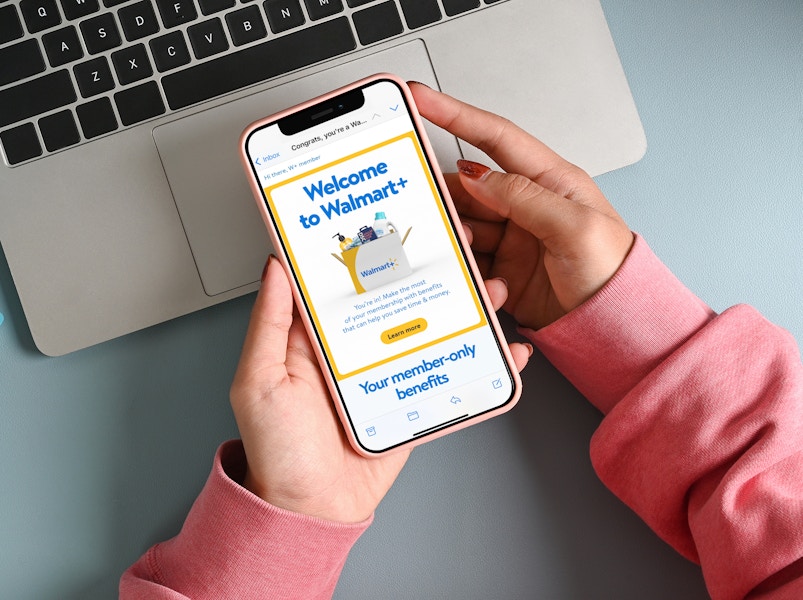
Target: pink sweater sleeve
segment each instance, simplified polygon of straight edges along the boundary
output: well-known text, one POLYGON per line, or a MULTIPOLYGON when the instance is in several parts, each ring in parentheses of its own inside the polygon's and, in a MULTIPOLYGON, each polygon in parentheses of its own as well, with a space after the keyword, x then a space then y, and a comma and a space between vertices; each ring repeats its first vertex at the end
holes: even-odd
POLYGON ((331 597, 349 550, 370 523, 341 524, 294 513, 273 506, 263 501, 238 484, 244 474, 245 457, 241 442, 233 441, 222 445, 217 453, 210 477, 193 506, 178 536, 153 547, 125 572, 120 581, 120 598, 203 599, 322 599, 331 597))
POLYGON ((744 598, 803 599, 803 367, 792 335, 766 321, 752 308, 737 305, 718 316, 691 293, 662 265, 639 236, 622 268, 603 290, 575 311, 538 332, 523 332, 605 416, 591 442, 591 458, 600 479, 660 536, 687 558, 700 563, 710 594, 714 600, 744 598))

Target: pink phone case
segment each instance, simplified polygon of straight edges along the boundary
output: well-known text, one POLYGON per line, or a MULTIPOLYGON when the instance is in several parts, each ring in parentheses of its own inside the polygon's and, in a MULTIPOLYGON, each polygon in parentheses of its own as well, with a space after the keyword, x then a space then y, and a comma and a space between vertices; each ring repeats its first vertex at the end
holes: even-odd
MULTIPOLYGON (((367 457, 375 457, 403 449, 408 449, 491 418, 508 411, 517 403, 521 393, 521 380, 504 335, 498 321, 462 227, 456 227, 455 231, 467 258, 468 265, 477 283, 481 299, 487 310, 490 324, 495 332, 512 377, 513 389, 511 400, 504 405, 435 432, 411 440, 388 450, 377 452, 368 451, 360 445, 350 424, 336 386, 327 366, 327 360, 314 332, 314 326, 306 311, 299 311, 310 338, 342 424, 351 445, 358 454, 367 457)), ((261 185, 255 175, 246 151, 246 140, 254 130, 350 90, 378 80, 389 80, 395 82, 401 89, 410 108, 411 117, 425 152, 430 161, 435 179, 445 201, 446 207, 453 222, 459 223, 460 219, 450 196, 430 143, 426 135, 411 92, 405 81, 393 74, 380 73, 365 78, 300 104, 254 122, 245 129, 240 138, 240 157, 260 213, 269 232, 273 245, 286 272, 290 273, 288 258, 281 250, 282 245, 279 241, 279 235, 268 212, 261 185)), ((297 306, 303 305, 301 292, 293 277, 289 277, 297 306)))

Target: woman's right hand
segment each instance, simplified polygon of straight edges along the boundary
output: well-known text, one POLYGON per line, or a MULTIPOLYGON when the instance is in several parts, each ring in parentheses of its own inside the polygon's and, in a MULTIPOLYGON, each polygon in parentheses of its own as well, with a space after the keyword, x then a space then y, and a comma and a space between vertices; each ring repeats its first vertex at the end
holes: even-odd
POLYGON ((450 191, 463 221, 470 229, 474 254, 485 278, 502 278, 508 282, 509 296, 503 307, 523 326, 536 329, 551 323, 587 300, 606 284, 621 266, 633 243, 633 235, 588 174, 559 156, 541 142, 506 119, 467 104, 420 84, 410 83, 421 116, 482 150, 507 172, 499 172, 470 161, 458 161, 459 175, 446 175, 450 191))

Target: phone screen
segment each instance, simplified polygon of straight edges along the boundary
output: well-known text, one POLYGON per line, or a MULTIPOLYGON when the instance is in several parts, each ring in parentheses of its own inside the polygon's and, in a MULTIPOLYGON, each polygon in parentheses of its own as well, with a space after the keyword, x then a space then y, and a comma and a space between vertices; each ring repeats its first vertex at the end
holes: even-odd
POLYGON ((395 80, 379 79, 262 125, 245 138, 245 152, 261 189, 266 207, 313 327, 342 406, 341 415, 361 448, 370 453, 381 452, 504 407, 517 397, 516 381, 466 258, 404 94, 395 80))

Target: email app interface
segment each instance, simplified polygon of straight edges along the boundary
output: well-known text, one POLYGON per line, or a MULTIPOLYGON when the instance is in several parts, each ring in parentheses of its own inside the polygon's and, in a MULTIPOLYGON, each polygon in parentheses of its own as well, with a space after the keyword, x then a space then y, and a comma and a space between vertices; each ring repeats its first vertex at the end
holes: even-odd
POLYGON ((247 148, 260 178, 268 208, 281 235, 294 274, 300 286, 354 432, 360 444, 368 451, 380 451, 508 403, 513 393, 512 378, 474 284, 400 90, 389 80, 365 86, 363 107, 292 135, 284 135, 275 123, 254 132, 247 148))

